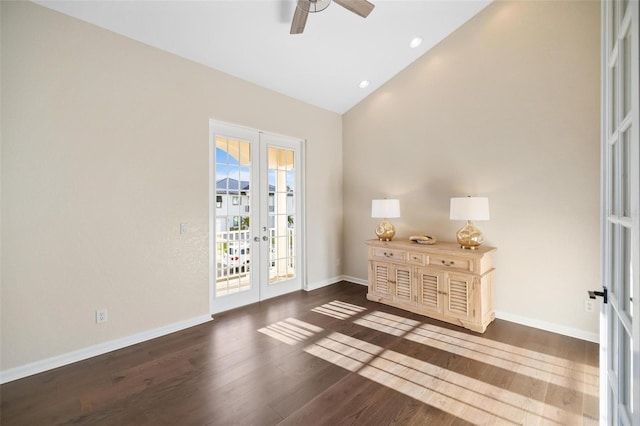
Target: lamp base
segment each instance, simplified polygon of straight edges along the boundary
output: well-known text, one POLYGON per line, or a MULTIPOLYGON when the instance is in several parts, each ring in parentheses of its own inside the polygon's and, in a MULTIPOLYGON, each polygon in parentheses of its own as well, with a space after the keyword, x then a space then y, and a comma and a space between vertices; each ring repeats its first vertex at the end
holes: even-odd
POLYGON ((375 232, 379 240, 384 241, 390 241, 395 235, 395 229, 393 225, 384 218, 381 223, 376 227, 375 232))
POLYGON ((481 245, 484 240, 482 235, 479 229, 472 224, 471 221, 467 221, 463 227, 457 231, 456 236, 457 241, 463 249, 475 250, 481 245))

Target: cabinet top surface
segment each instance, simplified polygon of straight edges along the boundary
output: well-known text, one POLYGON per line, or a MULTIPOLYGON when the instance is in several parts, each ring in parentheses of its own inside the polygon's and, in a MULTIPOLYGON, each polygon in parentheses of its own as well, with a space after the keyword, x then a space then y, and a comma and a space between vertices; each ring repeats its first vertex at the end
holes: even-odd
POLYGON ((409 250, 432 251, 438 252, 443 251, 454 253, 458 255, 473 256, 479 256, 498 250, 494 247, 481 245, 476 250, 462 249, 459 244, 451 242, 441 242, 439 241, 434 244, 429 245, 416 243, 407 239, 395 239, 391 241, 382 241, 375 239, 367 240, 364 242, 370 246, 395 248, 409 250))

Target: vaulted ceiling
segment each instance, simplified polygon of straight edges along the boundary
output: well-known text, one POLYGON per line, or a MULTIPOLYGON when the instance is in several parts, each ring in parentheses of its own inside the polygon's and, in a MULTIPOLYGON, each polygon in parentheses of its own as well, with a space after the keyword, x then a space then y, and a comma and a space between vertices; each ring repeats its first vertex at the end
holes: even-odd
POLYGON ((361 18, 335 3, 321 12, 310 14, 303 34, 289 35, 290 25, 296 5, 295 0, 131 1, 70 0, 58 1, 41 0, 37 3, 149 45, 216 69, 327 110, 344 113, 427 51, 489 4, 490 0, 371 0, 376 6, 367 18, 361 18), (422 38, 422 44, 415 48, 408 47, 414 37, 422 38), (367 88, 360 88, 359 83, 364 80, 371 82, 367 88))

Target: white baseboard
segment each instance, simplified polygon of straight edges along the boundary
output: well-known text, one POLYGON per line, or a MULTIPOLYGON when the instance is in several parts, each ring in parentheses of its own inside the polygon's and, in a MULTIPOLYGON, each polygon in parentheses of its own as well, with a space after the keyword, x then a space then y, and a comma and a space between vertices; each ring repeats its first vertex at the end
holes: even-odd
POLYGON ((212 320, 210 314, 198 317, 143 332, 92 346, 64 354, 6 370, 0 372, 0 384, 9 382, 86 359, 149 340, 166 335, 205 323, 212 320))
POLYGON ((306 291, 311 291, 324 287, 334 284, 341 281, 343 279, 341 275, 336 277, 330 278, 325 280, 313 283, 307 283, 307 286, 306 291))
POLYGON ((368 285, 368 281, 354 277, 343 275, 338 276, 329 279, 314 283, 309 283, 306 290, 309 291, 315 290, 324 287, 337 283, 341 281, 346 281, 362 285, 368 285))
POLYGON ((599 334, 585 331, 586 330, 577 329, 543 321, 541 320, 521 316, 502 311, 496 311, 496 318, 507 321, 535 328, 575 338, 596 343, 599 343, 599 334))
POLYGON ((368 281, 364 279, 362 279, 355 277, 343 275, 342 278, 342 280, 348 281, 353 283, 362 285, 367 286, 368 286, 368 281))

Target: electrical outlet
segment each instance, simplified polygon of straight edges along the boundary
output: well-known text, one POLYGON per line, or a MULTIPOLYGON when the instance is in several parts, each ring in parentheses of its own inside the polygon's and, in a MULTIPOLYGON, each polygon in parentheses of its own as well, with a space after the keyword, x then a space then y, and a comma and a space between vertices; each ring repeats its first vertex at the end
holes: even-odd
POLYGON ((107 309, 97 309, 95 315, 95 319, 97 324, 107 322, 108 318, 108 314, 107 309))
POLYGON ((584 303, 584 308, 585 312, 594 312, 595 310, 595 305, 593 300, 589 299, 586 299, 584 303))

